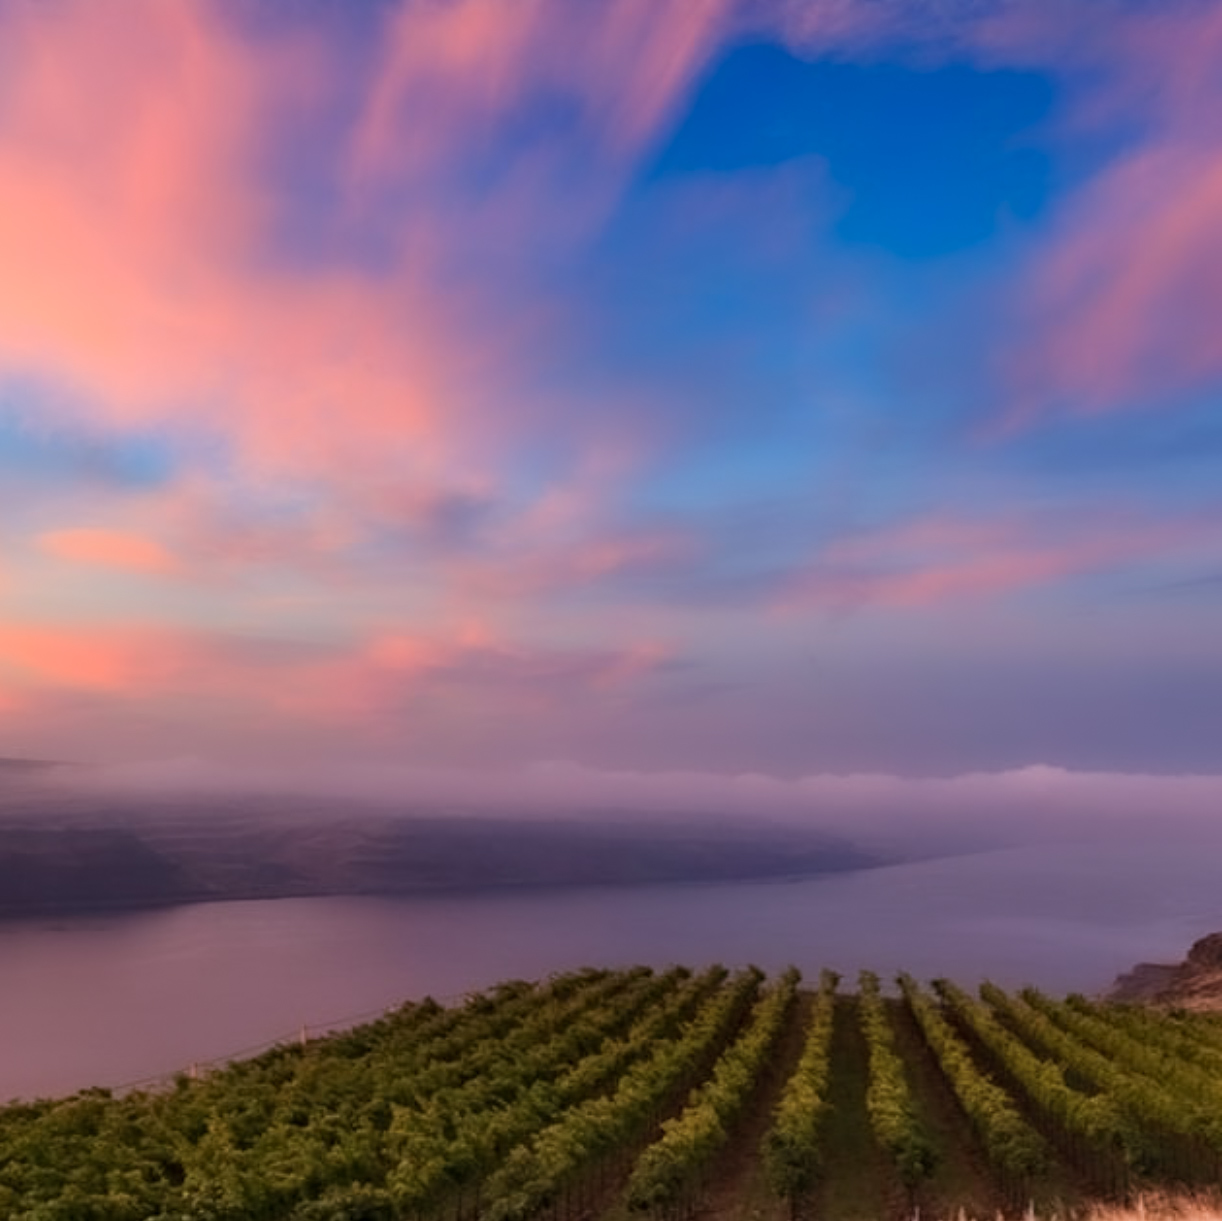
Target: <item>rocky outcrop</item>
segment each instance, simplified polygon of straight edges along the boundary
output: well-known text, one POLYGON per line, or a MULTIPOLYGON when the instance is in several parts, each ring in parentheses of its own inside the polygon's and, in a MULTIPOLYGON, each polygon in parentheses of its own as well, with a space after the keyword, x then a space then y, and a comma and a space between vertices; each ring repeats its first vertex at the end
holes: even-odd
POLYGON ((1194 943, 1190 949, 1184 966, 1197 973, 1222 971, 1222 933, 1215 933, 1205 936, 1194 943))
POLYGON ((1177 964, 1139 964, 1130 971, 1119 976, 1106 994, 1106 1000, 1143 1003, 1196 1010, 1222 1010, 1222 933, 1214 933, 1200 939, 1192 945, 1184 962, 1177 964))
POLYGON ((1139 963, 1129 971, 1118 976, 1106 994, 1106 1000, 1130 1003, 1141 1003, 1155 1001, 1169 988, 1179 968, 1172 964, 1139 963))

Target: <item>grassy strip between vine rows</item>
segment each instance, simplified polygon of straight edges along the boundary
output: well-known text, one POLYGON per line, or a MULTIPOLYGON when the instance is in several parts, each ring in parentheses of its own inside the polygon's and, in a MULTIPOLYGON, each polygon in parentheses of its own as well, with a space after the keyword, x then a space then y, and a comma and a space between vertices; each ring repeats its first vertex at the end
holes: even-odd
POLYGON ((1012 1194, 1024 1188, 1030 1179, 1041 1172, 1048 1162, 1045 1143, 1023 1118, 1006 1092, 980 1070, 963 1041, 950 1026, 935 1004, 908 974, 900 974, 899 979, 901 990, 928 1045, 934 1054, 965 1114, 980 1138, 986 1155, 1007 1190, 1012 1194))

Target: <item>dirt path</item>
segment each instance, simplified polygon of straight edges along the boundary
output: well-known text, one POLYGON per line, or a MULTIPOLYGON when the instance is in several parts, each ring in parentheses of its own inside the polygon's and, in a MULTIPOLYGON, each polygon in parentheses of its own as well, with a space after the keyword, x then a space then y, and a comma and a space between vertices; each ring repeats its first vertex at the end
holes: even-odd
MULTIPOLYGON (((787 1213, 771 1194, 764 1179, 758 1151, 780 1091, 796 1065, 803 1046, 805 1027, 813 1000, 811 994, 800 992, 780 1037, 773 1058, 763 1071, 745 1112, 710 1175, 700 1204, 691 1217, 698 1220, 735 1221, 739 1218, 752 1218, 758 1221, 788 1221, 787 1213)), ((600 1177, 601 1183, 582 1215, 589 1221, 642 1221, 642 1214, 630 1212, 623 1198, 623 1190, 641 1149, 635 1148, 616 1160, 616 1165, 600 1177)), ((688 1095, 685 1090, 667 1114, 679 1115, 688 1095)))
POLYGON ((1056 1132, 1052 1130, 1039 1110, 1031 1105, 1023 1092, 966 1025, 948 1013, 948 1018, 968 1047, 980 1068, 1007 1090, 1011 1100, 1021 1115, 1045 1140, 1050 1157, 1049 1163, 1040 1180, 1032 1184, 1033 1204, 1040 1212, 1049 1214, 1078 1208, 1087 1200, 1101 1194, 1093 1189, 1088 1179, 1059 1145, 1056 1132))
POLYGON ((904 1061, 920 1116, 938 1149, 939 1159, 934 1175, 917 1193, 920 1216, 937 1219, 957 1217, 961 1209, 968 1217, 993 1217, 1005 1211, 1005 1201, 996 1189, 986 1161, 960 1108, 906 1005, 897 1002, 889 1006, 895 1032, 897 1049, 904 1061))
POLYGON ((868 1050, 861 1030, 858 1000, 854 997, 838 998, 832 1044, 830 1087, 831 1112, 825 1130, 825 1173, 808 1208, 799 1214, 820 1221, 882 1221, 907 1215, 905 1193, 889 1158, 874 1140, 864 1102, 868 1078, 868 1050))
POLYGON ((740 1123, 735 1129, 729 1146, 719 1160, 707 1187, 698 1217, 712 1221, 788 1221, 788 1209, 768 1187, 759 1150, 781 1091, 800 1058, 814 997, 802 992, 790 1016, 775 1053, 740 1123))

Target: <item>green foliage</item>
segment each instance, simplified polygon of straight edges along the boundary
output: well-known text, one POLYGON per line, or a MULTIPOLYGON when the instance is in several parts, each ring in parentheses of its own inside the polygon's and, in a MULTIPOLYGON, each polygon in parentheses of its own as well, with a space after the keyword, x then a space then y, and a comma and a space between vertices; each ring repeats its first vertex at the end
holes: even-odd
MULTIPOLYGON (((352 1031, 301 1046, 282 1047, 197 1080, 181 1078, 165 1089, 117 1097, 92 1089, 66 1099, 0 1106, 0 1217, 34 1221, 404 1221, 534 1221, 555 1207, 558 1219, 583 1206, 603 1171, 616 1183, 638 1150, 625 1198, 636 1209, 671 1216, 697 1201, 708 1170, 733 1134, 769 1063, 796 998, 796 971, 761 993, 763 974, 712 968, 696 976, 685 970, 579 971, 534 984, 515 980, 449 1009, 427 1000, 352 1031)), ((943 980, 934 984, 940 1003, 902 976, 903 995, 1002 1184, 1024 1191, 1046 1167, 1051 1153, 1017 1109, 1020 1102, 1078 1167, 1104 1169, 1092 1179, 1123 1191, 1130 1171, 1193 1183, 1216 1181, 1222 1142, 1222 1027, 1192 1015, 1174 1016, 983 986, 980 1001, 943 980)), ((774 1191, 796 1205, 832 1168, 821 1157, 827 1117, 838 977, 826 971, 812 1003, 799 1063, 783 1088, 760 1149, 774 1191)), ((860 1018, 870 1058, 865 1104, 873 1130, 911 1187, 929 1174, 933 1159, 877 978, 861 976, 860 1018)))
MULTIPOLYGON (((529 1083, 493 1110, 484 1099, 469 1098, 465 1107, 454 1096, 442 1101, 449 1119, 435 1111, 419 1123, 410 1115, 394 1146, 398 1163, 391 1175, 394 1198, 401 1209, 417 1212, 433 1208, 465 1183, 483 1182, 498 1171, 502 1179, 513 1174, 514 1157, 523 1162, 527 1145, 587 1103, 600 1103, 603 1093, 639 1061, 652 1054, 659 1043, 675 1036, 701 1004, 713 1004, 727 973, 718 966, 679 988, 679 973, 673 971, 652 986, 651 993, 665 988, 666 994, 621 1035, 625 1020, 607 1024, 602 1037, 581 1057, 570 1058, 564 1071, 552 1080, 530 1077, 531 1066, 520 1060, 508 1070, 529 1083)), ((504 1184, 497 1181, 484 1191, 504 1195, 504 1184)), ((552 1049, 563 1059, 562 1043, 552 1049)))
POLYGON ((1083 1012, 1080 1007, 1056 1003, 1029 988, 1017 998, 988 983, 981 987, 981 996, 1021 1037, 1084 1082, 1119 1115, 1120 1139, 1130 1166, 1144 1173, 1199 1179, 1216 1177, 1217 1157, 1222 1151, 1222 1120, 1218 1118, 1219 1088, 1213 1073, 1181 1058, 1151 1035, 1139 1040, 1103 1016, 1083 1012))
POLYGON ((1188 1100, 1177 1098, 1153 1084, 1134 1077, 1104 1054, 1084 1044, 1052 1020, 1050 1016, 1024 999, 1011 996, 992 984, 987 983, 981 986, 981 996, 1028 1043, 1039 1048, 1092 1087, 1110 1097, 1115 1105, 1126 1113, 1141 1115, 1147 1123, 1153 1122, 1170 1130, 1188 1131, 1190 1122, 1188 1100))
POLYGON ((662 1136, 644 1151, 629 1180, 625 1197, 630 1208, 664 1213, 673 1210, 694 1185, 709 1161, 724 1146, 728 1134, 755 1087, 764 1062, 777 1041, 796 998, 799 973, 792 967, 759 1001, 745 1030, 718 1059, 708 1081, 695 1090, 681 1114, 663 1124, 662 1136))
POLYGON ((1101 1004, 1090 1001, 1078 994, 1071 994, 1065 998, 1065 1007, 1084 1014, 1102 1018, 1134 1039, 1168 1053, 1187 1066, 1205 1070, 1214 1079, 1222 1080, 1222 1041, 1215 1038, 1210 1026, 1195 1020, 1197 1016, 1180 1011, 1166 1012, 1137 1005, 1111 1003, 1101 1004))
MULTIPOLYGON (((1105 1159, 1119 1158, 1124 1172, 1142 1166, 1146 1158, 1142 1137, 1107 1093, 1087 1093, 1071 1087, 1066 1080, 1066 1070, 1074 1068, 1074 1059, 1059 1062, 1039 1056, 1009 1028, 1000 1023, 991 1011, 948 980, 937 980, 933 986, 949 1010, 965 1029, 970 1030, 1036 1111, 1069 1142, 1079 1143, 1105 1159)), ((1124 1177, 1111 1186, 1123 1186, 1124 1177)))
POLYGON ((298 1047, 278 1049, 196 1081, 179 1080, 170 1091, 113 1098, 94 1090, 57 1102, 0 1109, 0 1215, 56 1221, 259 1221, 263 1219, 398 1216, 406 1186, 428 1181, 415 1198, 435 1203, 485 1170, 478 1118, 517 1103, 533 1114, 543 1097, 595 1051, 647 1013, 663 1012, 689 973, 678 970, 661 977, 639 968, 624 972, 581 971, 538 986, 514 980, 447 1010, 430 1001, 408 1006, 357 1031, 298 1047))
POLYGON ((299 1205, 289 1216, 288 1221, 397 1221, 398 1216, 387 1191, 365 1185, 350 1185, 342 1187, 328 1189, 323 1195, 299 1205))
POLYGON ((778 1195, 793 1203, 812 1188, 821 1169, 820 1136, 828 1108, 828 1087, 836 992, 840 976, 825 970, 813 1005, 800 1061, 782 1093, 762 1145, 762 1154, 769 1183, 778 1195))
POLYGON ((1194 1133, 1222 1151, 1222 1124, 1215 1118, 1222 1110, 1222 1087, 1212 1072, 1202 1072, 1200 1065, 1185 1061, 1165 1025, 1156 1036, 1150 1031, 1129 1033, 1113 1012, 1080 1004, 1053 1001, 1034 988, 1024 988, 1020 995, 1024 1002, 1043 1013, 1082 1044, 1106 1056, 1117 1069, 1147 1079, 1161 1091, 1190 1101, 1194 1133))
POLYGON ((764 975, 754 968, 738 975, 730 985, 714 994, 674 1037, 656 1040, 620 1079, 613 1092, 569 1109, 553 1124, 541 1130, 531 1142, 516 1149, 487 1183, 488 1221, 526 1221, 553 1203, 564 1189, 606 1157, 643 1136, 656 1123, 658 1115, 672 1097, 699 1077, 708 1061, 727 1041, 759 990, 764 975))
POLYGON ((894 1035, 881 994, 877 974, 862 970, 859 981, 862 1026, 869 1053, 869 1078, 866 1100, 867 1111, 875 1136, 892 1157, 904 1183, 910 1190, 933 1173, 937 1160, 934 1144, 918 1118, 902 1061, 895 1047, 894 1035))
POLYGON ((935 1005, 910 976, 902 973, 897 981, 928 1045, 938 1061, 956 1097, 979 1136, 990 1161, 998 1172, 1010 1182, 1025 1182, 1042 1171, 1047 1163, 1047 1149, 1043 1141, 1022 1117, 1005 1091, 981 1071, 963 1040, 957 1035, 935 1005))

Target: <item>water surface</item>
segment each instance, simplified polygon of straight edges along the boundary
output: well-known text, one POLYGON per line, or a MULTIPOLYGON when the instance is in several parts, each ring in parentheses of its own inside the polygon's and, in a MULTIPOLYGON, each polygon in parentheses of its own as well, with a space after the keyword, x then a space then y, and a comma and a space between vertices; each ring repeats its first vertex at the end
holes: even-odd
POLYGON ((534 978, 581 965, 755 963, 772 970, 793 962, 809 974, 826 965, 849 973, 866 966, 886 974, 905 968, 923 979, 945 974, 970 984, 987 977, 1009 986, 1030 982, 1053 991, 1097 991, 1137 960, 1177 960, 1196 937, 1222 928, 1216 854, 1170 837, 1167 842, 1011 849, 795 882, 558 891, 402 899, 342 898, 220 903, 122 915, 0 924, 0 1097, 49 1095, 95 1084, 115 1086, 239 1052, 243 1049, 427 994, 449 998, 509 977, 534 978))

